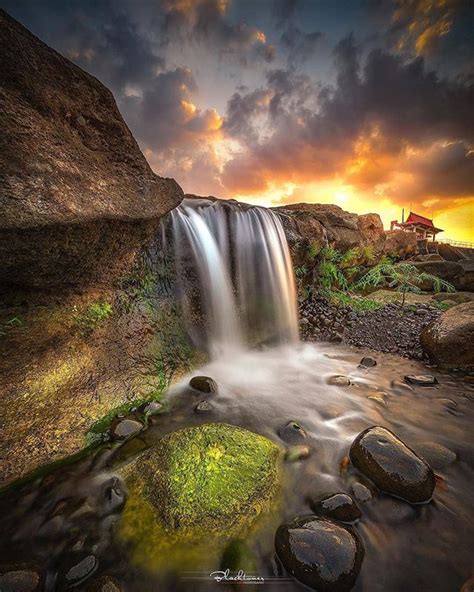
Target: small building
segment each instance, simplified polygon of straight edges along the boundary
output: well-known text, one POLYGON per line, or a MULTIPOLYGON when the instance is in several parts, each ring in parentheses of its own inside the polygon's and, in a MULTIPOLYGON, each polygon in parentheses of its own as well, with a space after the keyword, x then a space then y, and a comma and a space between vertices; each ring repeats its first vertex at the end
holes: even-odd
POLYGON ((435 227, 432 220, 418 214, 411 212, 410 213, 405 223, 402 216, 402 222, 394 221, 391 222, 391 230, 397 229, 401 229, 406 232, 415 232, 417 240, 432 240, 434 241, 437 234, 444 231, 441 229, 435 227))

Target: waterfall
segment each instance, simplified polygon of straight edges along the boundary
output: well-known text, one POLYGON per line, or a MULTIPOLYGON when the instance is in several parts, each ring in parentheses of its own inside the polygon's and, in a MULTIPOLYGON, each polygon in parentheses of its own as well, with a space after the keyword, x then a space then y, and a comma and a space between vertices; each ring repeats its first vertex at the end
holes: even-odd
POLYGON ((185 320, 191 335, 196 339, 204 332, 206 344, 213 357, 241 350, 247 345, 264 341, 281 342, 295 341, 299 338, 295 286, 290 255, 284 232, 278 216, 269 209, 248 206, 241 203, 187 198, 171 214, 171 234, 172 248, 176 263, 178 285, 181 296, 185 320))

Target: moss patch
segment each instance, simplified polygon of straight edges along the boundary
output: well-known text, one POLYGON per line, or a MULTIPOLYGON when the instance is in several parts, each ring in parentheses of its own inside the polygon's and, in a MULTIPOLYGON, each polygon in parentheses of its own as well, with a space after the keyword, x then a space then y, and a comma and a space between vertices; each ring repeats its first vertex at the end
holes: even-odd
POLYGON ((218 565, 220 548, 235 537, 246 537, 254 530, 257 522, 268 513, 279 489, 279 448, 266 438, 243 429, 224 424, 208 424, 184 429, 165 436, 155 447, 146 451, 134 462, 122 469, 129 489, 129 497, 122 516, 120 537, 131 544, 133 561, 151 570, 205 568, 218 565))

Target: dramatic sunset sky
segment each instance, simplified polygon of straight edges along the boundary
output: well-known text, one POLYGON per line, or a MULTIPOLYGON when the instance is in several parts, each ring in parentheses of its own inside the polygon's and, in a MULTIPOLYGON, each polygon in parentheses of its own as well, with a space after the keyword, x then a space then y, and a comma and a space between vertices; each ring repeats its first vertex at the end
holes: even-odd
POLYGON ((176 178, 186 192, 235 198, 268 206, 300 201, 334 203, 356 213, 378 211, 387 227, 391 219, 400 218, 402 206, 431 218, 445 231, 444 237, 474 241, 474 94, 473 90, 474 0, 6 0, 0 0, 0 5, 43 40, 101 80, 112 90, 122 113, 156 173, 176 178))

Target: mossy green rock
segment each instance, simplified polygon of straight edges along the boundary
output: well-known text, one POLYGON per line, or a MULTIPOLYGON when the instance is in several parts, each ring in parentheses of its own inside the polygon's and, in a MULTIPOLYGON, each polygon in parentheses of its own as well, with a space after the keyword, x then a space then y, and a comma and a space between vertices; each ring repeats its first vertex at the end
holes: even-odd
POLYGON ((207 424, 196 427, 186 428, 167 435, 122 470, 130 494, 123 513, 119 532, 122 539, 130 543, 132 558, 136 563, 151 570, 205 568, 219 564, 218 553, 231 539, 251 537, 261 522, 275 507, 279 484, 280 448, 268 439, 243 429, 225 424, 207 424))

